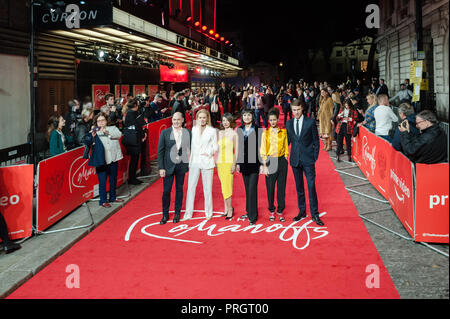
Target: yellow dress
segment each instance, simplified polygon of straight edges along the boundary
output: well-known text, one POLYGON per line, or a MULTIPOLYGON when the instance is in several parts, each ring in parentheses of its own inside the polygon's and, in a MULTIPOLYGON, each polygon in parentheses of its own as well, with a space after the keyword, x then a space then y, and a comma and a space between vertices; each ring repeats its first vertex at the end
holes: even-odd
POLYGON ((233 193, 233 178, 234 176, 231 172, 231 168, 233 164, 234 158, 234 143, 230 139, 226 137, 222 137, 218 142, 219 149, 219 153, 217 159, 217 167, 218 175, 221 183, 222 193, 225 200, 231 197, 233 193))

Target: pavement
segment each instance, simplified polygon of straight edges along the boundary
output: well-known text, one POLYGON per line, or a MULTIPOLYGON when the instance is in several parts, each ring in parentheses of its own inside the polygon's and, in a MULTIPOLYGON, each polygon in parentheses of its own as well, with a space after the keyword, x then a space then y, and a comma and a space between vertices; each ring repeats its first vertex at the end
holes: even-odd
MULTIPOLYGON (((367 198, 359 194, 349 192, 352 199, 360 215, 370 220, 362 219, 402 299, 449 299, 449 258, 430 248, 434 248, 448 255, 449 251, 449 244, 435 244, 427 246, 412 241, 407 232, 388 204, 367 198)), ((0 252, 0 299, 5 298, 45 267, 71 248, 76 243, 95 229, 158 179, 157 175, 141 179, 144 183, 138 186, 124 185, 118 189, 118 196, 126 196, 124 203, 116 204, 108 209, 99 207, 98 202, 92 201, 87 203, 93 218, 93 225, 79 229, 45 234, 35 235, 21 243, 22 249, 7 255, 0 252)), ((329 154, 337 169, 342 169, 340 175, 346 187, 360 185, 351 188, 361 193, 374 197, 383 201, 384 199, 373 186, 353 176, 365 177, 356 164, 343 161, 338 163, 334 160, 335 152, 330 150, 329 154)), ((50 231, 92 224, 91 216, 84 204, 46 231, 50 231)), ((157 173, 157 165, 155 160, 150 166, 153 173, 157 173)))

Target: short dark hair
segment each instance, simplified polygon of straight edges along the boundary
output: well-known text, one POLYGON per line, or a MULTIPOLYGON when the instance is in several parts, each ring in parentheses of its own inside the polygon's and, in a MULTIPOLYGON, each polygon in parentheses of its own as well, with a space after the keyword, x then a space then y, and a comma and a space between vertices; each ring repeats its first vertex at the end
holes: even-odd
MULTIPOLYGON (((230 127, 234 129, 236 126, 236 122, 234 116, 230 113, 225 113, 222 117, 222 118, 226 118, 230 123, 230 127)), ((221 121, 219 130, 224 130, 225 128, 224 129, 223 125, 221 121)))
POLYGON ((294 99, 291 104, 291 108, 293 106, 302 106, 300 107, 304 108, 304 106, 303 102, 299 99, 294 99))
POLYGON ((438 123, 438 121, 435 113, 429 110, 424 110, 422 111, 416 115, 416 116, 421 118, 432 123, 433 125, 437 123, 438 123))
POLYGON ((131 98, 133 99, 128 100, 127 104, 127 108, 129 109, 133 109, 134 107, 138 106, 138 102, 137 99, 131 98))
POLYGON ((268 117, 272 116, 270 115, 276 116, 277 120, 279 117, 280 113, 279 109, 274 107, 275 108, 271 108, 268 113, 268 117))
POLYGON ((115 96, 111 93, 107 93, 104 98, 106 102, 109 98, 113 97, 115 96))

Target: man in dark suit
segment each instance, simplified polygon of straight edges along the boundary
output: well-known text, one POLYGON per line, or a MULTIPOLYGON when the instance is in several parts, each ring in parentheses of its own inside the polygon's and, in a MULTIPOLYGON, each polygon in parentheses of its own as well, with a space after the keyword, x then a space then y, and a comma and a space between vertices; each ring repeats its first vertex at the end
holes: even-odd
POLYGON ((159 224, 166 224, 169 219, 169 212, 171 192, 174 179, 176 184, 175 207, 175 215, 173 220, 174 224, 179 222, 183 198, 183 188, 185 175, 189 169, 189 165, 191 138, 191 132, 183 127, 184 118, 182 113, 177 112, 172 115, 172 126, 161 133, 158 145, 158 165, 160 176, 163 180, 163 186, 162 207, 163 217, 159 224))
POLYGON ((380 79, 379 82, 380 85, 379 86, 376 91, 376 95, 384 94, 389 96, 388 92, 388 88, 386 84, 384 79, 380 79))
POLYGON ((223 113, 229 113, 229 109, 228 105, 229 99, 229 91, 224 82, 223 83, 222 81, 221 86, 218 91, 219 99, 219 100, 222 105, 223 109, 223 113))
POLYGON ((294 98, 291 107, 294 118, 288 121, 286 126, 288 138, 288 143, 292 144, 290 158, 290 162, 294 175, 296 184, 298 200, 299 213, 293 220, 298 221, 306 217, 306 204, 303 177, 303 173, 306 176, 308 189, 311 215, 314 222, 320 226, 325 224, 320 220, 318 210, 318 203, 315 182, 315 163, 319 157, 320 146, 319 137, 315 120, 307 117, 303 115, 304 107, 300 100, 294 98))

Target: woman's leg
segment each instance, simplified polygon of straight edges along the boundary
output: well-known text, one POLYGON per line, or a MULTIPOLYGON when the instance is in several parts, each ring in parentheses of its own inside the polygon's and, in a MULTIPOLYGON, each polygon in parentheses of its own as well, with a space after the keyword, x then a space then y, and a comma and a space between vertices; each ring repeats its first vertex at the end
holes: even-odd
POLYGON ((200 173, 200 169, 195 167, 191 167, 189 170, 188 183, 188 187, 186 199, 186 208, 184 218, 188 219, 192 218, 193 214, 194 204, 196 189, 200 173))
POLYGON ((205 215, 208 219, 212 218, 213 212, 212 191, 214 169, 203 169, 201 170, 202 180, 203 185, 204 199, 205 215))

